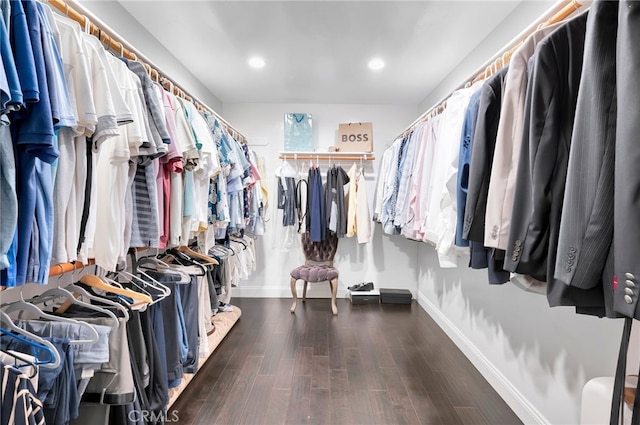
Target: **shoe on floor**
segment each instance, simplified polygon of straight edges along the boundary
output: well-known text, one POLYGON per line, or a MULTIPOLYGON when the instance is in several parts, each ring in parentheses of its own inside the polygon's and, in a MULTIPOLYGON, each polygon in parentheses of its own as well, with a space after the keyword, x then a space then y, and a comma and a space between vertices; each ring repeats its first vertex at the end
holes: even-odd
POLYGON ((218 310, 221 312, 229 312, 233 311, 233 307, 231 305, 227 304, 220 304, 218 310))
POLYGON ((362 282, 355 285, 348 287, 348 290, 353 291, 370 291, 374 289, 374 285, 373 282, 362 282))

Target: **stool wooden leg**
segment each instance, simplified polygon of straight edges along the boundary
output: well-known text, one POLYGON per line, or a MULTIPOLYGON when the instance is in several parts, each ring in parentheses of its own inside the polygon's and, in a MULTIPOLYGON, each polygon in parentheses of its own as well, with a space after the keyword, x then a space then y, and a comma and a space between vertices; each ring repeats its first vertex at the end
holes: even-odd
POLYGON ((307 293, 308 281, 304 281, 303 292, 303 302, 307 301, 306 300, 307 293))
POLYGON ((336 315, 338 314, 337 309, 336 299, 337 295, 338 279, 334 279, 330 281, 331 287, 331 304, 332 312, 335 316, 336 315))
POLYGON ((296 308, 297 302, 297 292, 296 285, 297 279, 296 279, 292 277, 290 283, 293 300, 291 308, 291 312, 294 313, 296 308))

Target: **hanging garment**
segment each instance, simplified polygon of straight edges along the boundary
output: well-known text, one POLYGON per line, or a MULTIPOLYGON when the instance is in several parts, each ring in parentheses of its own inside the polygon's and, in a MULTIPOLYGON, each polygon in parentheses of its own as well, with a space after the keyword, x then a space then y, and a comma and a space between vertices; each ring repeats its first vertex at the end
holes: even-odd
POLYGON ((357 167, 355 163, 354 163, 349 170, 347 174, 349 181, 348 194, 347 217, 347 228, 346 237, 355 237, 357 230, 356 218, 357 208, 357 184, 356 177, 357 167))
POLYGON ((474 133, 471 158, 469 169, 469 181, 465 211, 464 225, 462 235, 463 239, 469 240, 470 246, 470 267, 476 269, 488 269, 489 284, 503 284, 509 280, 509 273, 503 270, 503 257, 494 255, 495 251, 489 249, 484 246, 486 204, 497 133, 500 116, 502 97, 507 68, 503 68, 502 70, 488 79, 483 87, 480 100, 478 117, 474 133))
POLYGON ((415 167, 418 149, 418 145, 422 138, 424 126, 418 126, 407 139, 406 145, 403 154, 405 157, 399 170, 399 182, 397 188, 396 208, 394 212, 393 223, 397 229, 401 229, 406 225, 410 218, 410 198, 411 184, 415 167))
POLYGON ((326 237, 326 232, 327 228, 326 224, 325 199, 320 171, 318 168, 310 168, 308 173, 309 191, 308 197, 309 205, 308 209, 309 225, 309 230, 312 242, 318 242, 324 240, 326 237))
POLYGON ((533 55, 536 45, 544 38, 555 30, 560 24, 553 24, 536 31, 527 38, 511 57, 509 65, 509 71, 506 78, 495 150, 495 160, 492 168, 487 202, 485 235, 484 240, 485 246, 506 250, 508 240, 515 187, 515 182, 522 139, 524 107, 527 83, 528 67, 528 60, 533 55))
POLYGON ((357 208, 356 215, 357 239, 359 244, 370 242, 372 234, 371 229, 371 218, 366 189, 366 183, 363 170, 361 170, 357 179, 356 192, 356 200, 357 208))
POLYGON ((468 241, 462 237, 464 218, 469 181, 469 169, 471 158, 471 153, 473 148, 475 128, 478 117, 480 98, 482 94, 482 90, 477 90, 471 97, 467 109, 464 121, 460 143, 460 150, 458 162, 457 193, 457 198, 456 213, 457 217, 456 228, 456 237, 455 241, 456 245, 462 247, 469 246, 468 241))
POLYGON ((333 165, 327 172, 327 182, 325 188, 326 222, 328 229, 339 237, 344 237, 347 232, 347 211, 345 204, 344 186, 349 183, 349 177, 342 167, 333 165))
POLYGON ((471 96, 476 90, 478 86, 474 86, 458 90, 447 100, 447 106, 442 115, 442 119, 435 147, 433 166, 430 178, 431 191, 429 197, 425 237, 427 241, 435 245, 438 252, 440 267, 457 267, 458 254, 454 246, 456 217, 455 210, 455 191, 449 191, 455 187, 457 171, 453 165, 458 163, 459 143, 465 112, 471 96))
POLYGON ((296 210, 297 206, 296 193, 296 185, 294 177, 285 177, 283 183, 283 179, 278 179, 278 195, 277 208, 282 210, 282 226, 294 226, 296 223, 296 210))

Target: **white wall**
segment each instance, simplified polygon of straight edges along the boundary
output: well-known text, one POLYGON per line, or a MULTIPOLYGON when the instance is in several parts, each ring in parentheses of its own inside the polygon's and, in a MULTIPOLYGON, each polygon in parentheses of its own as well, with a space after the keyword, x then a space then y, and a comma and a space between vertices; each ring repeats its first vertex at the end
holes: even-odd
MULTIPOLYGON (((169 77, 187 91, 201 100, 216 112, 222 114, 222 102, 201 81, 197 79, 185 65, 181 62, 137 21, 119 2, 111 0, 81 0, 81 4, 124 39, 130 42, 132 46, 166 72, 169 77)), ((162 7, 151 2, 148 7, 162 7)))
POLYGON ((574 308, 550 308, 544 296, 526 292, 512 285, 488 285, 486 270, 456 269, 442 269, 438 267, 437 257, 430 246, 421 245, 418 251, 418 302, 435 319, 525 423, 580 424, 581 389, 589 379, 600 376, 612 376, 615 369, 623 321, 575 315, 574 308))
POLYGON ((418 109, 421 114, 457 87, 464 83, 471 73, 481 66, 533 22, 537 18, 542 15, 553 6, 556 0, 524 0, 486 37, 478 43, 475 49, 468 55, 460 60, 460 62, 436 88, 426 95, 425 99, 420 104, 418 109))
MULTIPOLYGON (((291 297, 289 271, 304 262, 300 247, 295 247, 288 251, 274 249, 283 238, 284 233, 273 208, 276 185, 274 172, 281 162, 277 156, 283 149, 283 115, 292 112, 312 114, 313 123, 314 147, 319 151, 326 151, 334 142, 339 123, 350 122, 373 122, 374 148, 377 156, 375 161, 365 162, 365 174, 370 205, 372 203, 380 156, 386 147, 416 116, 415 107, 376 105, 275 104, 224 104, 224 116, 251 141, 269 144, 251 147, 260 155, 265 157, 267 180, 271 204, 265 236, 259 239, 257 248, 258 270, 246 281, 241 282, 239 287, 234 289, 234 296, 291 297)), ((372 243, 360 245, 352 238, 341 239, 335 261, 340 272, 338 297, 346 296, 346 288, 354 283, 373 280, 375 287, 409 288, 415 296, 417 288, 417 245, 402 238, 391 238, 375 228, 372 243)), ((328 285, 310 285, 309 297, 329 297, 328 285)), ((308 162, 298 161, 298 167, 306 173, 308 162)), ((341 162, 347 172, 353 162, 341 162)), ((325 171, 328 163, 324 162, 320 166, 325 171)))

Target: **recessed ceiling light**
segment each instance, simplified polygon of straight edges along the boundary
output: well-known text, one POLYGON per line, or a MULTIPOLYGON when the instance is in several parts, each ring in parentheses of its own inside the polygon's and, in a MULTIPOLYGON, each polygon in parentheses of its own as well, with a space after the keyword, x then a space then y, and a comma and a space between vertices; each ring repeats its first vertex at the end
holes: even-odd
POLYGON ((385 64, 383 60, 379 58, 374 58, 369 61, 368 65, 369 69, 374 70, 380 70, 384 68, 385 64))
POLYGON ((263 68, 265 65, 265 60, 260 57, 251 57, 248 62, 251 67, 257 69, 263 68))

